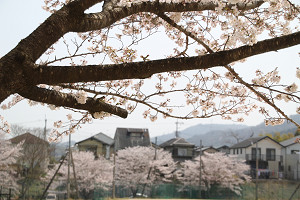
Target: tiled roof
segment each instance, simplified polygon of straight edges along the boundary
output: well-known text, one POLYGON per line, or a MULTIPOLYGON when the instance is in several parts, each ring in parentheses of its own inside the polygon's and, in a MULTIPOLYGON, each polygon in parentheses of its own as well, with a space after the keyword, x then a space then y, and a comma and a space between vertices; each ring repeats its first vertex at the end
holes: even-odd
POLYGON ((205 151, 209 149, 212 149, 217 151, 219 150, 211 146, 207 146, 209 147, 202 147, 200 150, 200 147, 198 147, 194 150, 197 151, 201 151, 199 150, 204 151, 205 151))
POLYGON ((111 145, 114 143, 114 140, 110 137, 101 132, 91 137, 81 141, 77 142, 76 144, 83 142, 87 140, 93 139, 97 140, 102 143, 104 144, 111 145))
POLYGON ((159 145, 159 146, 163 148, 169 146, 195 146, 195 145, 188 142, 183 138, 177 137, 178 138, 174 138, 167 141, 159 145))
POLYGON ((24 141, 25 144, 37 144, 44 143, 48 145, 50 144, 46 141, 42 139, 27 132, 23 134, 10 139, 11 143, 16 144, 20 143, 20 142, 24 141))
POLYGON ((298 138, 300 138, 300 136, 296 136, 294 137, 284 141, 280 142, 281 145, 287 147, 285 146, 289 146, 292 145, 296 143, 295 140, 298 138))
POLYGON ((252 137, 245 140, 230 147, 231 148, 245 148, 251 146, 253 144, 254 144, 259 141, 267 137, 268 136, 263 136, 259 137, 252 137))
POLYGON ((100 133, 97 134, 93 137, 96 139, 108 145, 112 145, 114 142, 114 140, 110 137, 100 132, 100 133))

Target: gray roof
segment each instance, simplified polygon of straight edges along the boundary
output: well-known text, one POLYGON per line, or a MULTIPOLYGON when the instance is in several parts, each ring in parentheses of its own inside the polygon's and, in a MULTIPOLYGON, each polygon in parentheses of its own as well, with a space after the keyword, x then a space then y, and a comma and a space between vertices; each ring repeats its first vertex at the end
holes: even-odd
POLYGON ((228 149, 230 147, 226 145, 222 145, 220 146, 214 147, 214 148, 219 150, 220 149, 228 149))
POLYGON ((280 142, 281 145, 286 147, 297 143, 294 141, 298 138, 300 138, 300 136, 295 136, 295 137, 288 139, 284 141, 280 142))
MULTIPOLYGON (((203 147, 202 146, 201 151, 205 151, 209 149, 213 149, 217 151, 219 150, 211 146, 207 146, 209 147, 203 147)), ((196 151, 200 151, 200 147, 198 147, 194 150, 196 151)))
POLYGON ((40 138, 28 132, 26 133, 25 133, 10 139, 10 142, 14 144, 17 144, 24 141, 24 144, 44 144, 48 146, 49 146, 49 143, 47 141, 40 138))
POLYGON ((261 140, 266 139, 264 138, 268 138, 274 142, 282 146, 281 144, 271 138, 267 136, 261 136, 259 137, 252 137, 245 140, 230 147, 231 149, 240 148, 246 148, 260 141, 261 140))
POLYGON ((117 151, 128 147, 139 146, 151 146, 150 138, 148 129, 142 128, 117 128, 115 134, 114 138, 115 142, 115 150, 117 151), (136 135, 134 136, 133 134, 139 134, 138 138, 136 135))
POLYGON ((172 139, 171 139, 159 145, 160 147, 165 148, 163 147, 174 146, 195 146, 195 145, 188 142, 183 138, 177 137, 172 139))
POLYGON ((81 141, 77 142, 76 144, 83 142, 87 140, 91 140, 89 139, 93 140, 93 139, 98 141, 104 144, 111 145, 114 143, 114 140, 110 137, 101 132, 91 137, 81 141))
POLYGON ((267 137, 268 136, 263 136, 259 137, 252 137, 247 139, 232 146, 229 148, 245 148, 251 146, 253 144, 254 144, 259 141, 267 137))

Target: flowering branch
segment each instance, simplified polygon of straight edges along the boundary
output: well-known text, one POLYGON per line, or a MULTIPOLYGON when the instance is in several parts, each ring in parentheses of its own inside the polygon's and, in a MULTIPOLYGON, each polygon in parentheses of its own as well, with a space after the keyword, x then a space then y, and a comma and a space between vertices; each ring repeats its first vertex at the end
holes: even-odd
POLYGON ((234 69, 227 65, 228 66, 224 66, 229 72, 233 74, 236 79, 242 84, 244 85, 250 90, 254 93, 265 102, 271 106, 272 107, 286 119, 294 124, 299 128, 300 128, 300 125, 292 119, 285 114, 280 108, 273 103, 265 96, 260 92, 254 89, 251 85, 246 82, 236 73, 234 69))
POLYGON ((151 77, 152 74, 173 71, 179 71, 199 69, 207 69, 218 66, 224 66, 233 62, 256 55, 289 47, 300 44, 300 32, 295 33, 262 41, 261 41, 251 46, 247 45, 231 50, 222 51, 206 55, 190 57, 171 58, 165 59, 142 62, 137 62, 117 64, 103 65, 72 66, 45 66, 41 65, 32 72, 37 78, 33 80, 35 84, 42 84, 40 83, 48 84, 71 83, 81 82, 102 81, 128 79, 143 79, 151 77), (48 75, 52 73, 52 77, 48 75))
POLYGON ((126 118, 128 114, 126 110, 123 109, 116 106, 111 105, 104 102, 99 99, 95 99, 88 97, 86 97, 83 99, 80 97, 77 98, 73 95, 60 92, 54 90, 50 90, 42 88, 36 87, 27 87, 29 88, 25 88, 21 91, 19 91, 19 94, 24 97, 30 99, 34 101, 50 104, 57 106, 61 106, 66 107, 89 111, 92 114, 99 112, 105 112, 113 114, 119 116, 123 118, 126 118))
MULTIPOLYGON (((299 124, 286 115, 281 109, 272 102, 265 96, 260 92, 254 89, 254 87, 253 87, 245 81, 238 75, 233 68, 228 65, 231 63, 227 63, 223 65, 240 83, 244 85, 251 91, 268 104, 272 107, 286 119, 294 124, 299 128, 300 128, 300 124, 299 124)), ((177 23, 163 13, 158 13, 157 15, 163 19, 172 26, 176 28, 182 32, 187 36, 191 37, 192 38, 204 47, 210 54, 214 54, 215 52, 207 45, 204 42, 197 38, 198 37, 191 32, 178 25, 177 24, 177 23)), ((300 37, 300 32, 298 32, 298 33, 300 37)), ((221 50, 220 52, 217 53, 221 53, 221 50)), ((231 51, 233 50, 228 50, 231 51)))

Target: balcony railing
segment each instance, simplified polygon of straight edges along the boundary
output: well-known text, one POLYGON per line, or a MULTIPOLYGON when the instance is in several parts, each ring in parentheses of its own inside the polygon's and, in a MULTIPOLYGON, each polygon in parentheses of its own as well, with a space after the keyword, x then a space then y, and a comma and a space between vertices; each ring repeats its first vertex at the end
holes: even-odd
MULTIPOLYGON (((279 155, 273 155, 263 154, 259 154, 258 156, 258 160, 261 161, 278 161, 283 162, 283 156, 279 155)), ((246 160, 249 161, 256 161, 256 155, 254 154, 246 154, 246 160)))

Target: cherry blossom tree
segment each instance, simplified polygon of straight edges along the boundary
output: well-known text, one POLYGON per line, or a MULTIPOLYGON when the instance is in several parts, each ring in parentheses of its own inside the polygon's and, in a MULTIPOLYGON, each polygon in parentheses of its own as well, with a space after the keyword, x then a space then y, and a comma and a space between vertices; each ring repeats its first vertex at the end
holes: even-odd
POLYGON ((17 161, 18 157, 20 157, 22 153, 21 152, 22 148, 21 145, 12 145, 9 140, 8 141, 5 137, 5 133, 1 131, 0 132, 0 187, 3 188, 10 188, 17 192, 18 189, 17 180, 17 169, 16 171, 17 165, 17 161))
MULTIPOLYGON (((234 157, 226 155, 223 153, 206 153, 201 157, 202 165, 201 171, 202 175, 201 182, 201 187, 205 190, 209 190, 212 185, 216 185, 220 186, 224 188, 228 188, 238 194, 240 194, 241 189, 240 186, 250 180, 250 176, 245 174, 250 170, 250 167, 242 161, 234 157)), ((200 156, 192 160, 188 160, 182 163, 182 167, 177 173, 178 179, 186 186, 194 186, 199 188, 200 182, 200 156)))
POLYGON ((176 169, 176 164, 173 160, 171 154, 161 149, 156 150, 156 154, 154 148, 150 147, 144 147, 138 146, 124 149, 117 152, 116 161, 116 184, 123 186, 130 189, 134 198, 139 190, 143 195, 145 187, 155 183, 168 182, 172 181, 173 177, 173 174, 176 169))
MULTIPOLYGON (((88 197, 94 189, 98 188, 107 189, 111 186, 112 182, 113 174, 112 176, 113 163, 100 155, 96 160, 93 152, 86 152, 81 151, 72 153, 73 161, 75 167, 76 181, 78 185, 78 189, 82 197, 90 198, 88 197)), ((51 187, 66 186, 67 182, 68 172, 68 160, 66 159, 59 171, 57 177, 56 175, 55 181, 51 187)), ((59 164, 47 173, 46 180, 50 180, 55 173, 57 169, 59 164)), ((71 165, 71 172, 70 177, 73 186, 75 183, 75 179, 73 173, 73 168, 71 165)))
MULTIPOLYGON (((297 82, 281 82, 281 76, 275 65, 272 71, 266 71, 260 65, 255 74, 242 75, 238 63, 253 56, 294 46, 300 44, 299 19, 299 3, 289 0, 144 0, 45 0, 44 9, 52 13, 40 26, 8 53, 0 59, 0 100, 2 109, 8 109, 20 101, 27 100, 30 105, 40 104, 47 105, 52 109, 61 107, 82 113, 82 119, 73 119, 71 114, 67 117, 70 123, 66 132, 59 129, 65 126, 62 120, 55 123, 57 129, 52 132, 54 136, 72 133, 80 124, 90 122, 93 118, 101 118, 115 114, 125 119, 139 104, 145 106, 143 117, 155 121, 159 116, 186 119, 220 116, 224 119, 243 121, 243 115, 257 109, 265 118, 267 125, 282 124, 285 118, 300 128, 300 126, 287 115, 284 106, 279 106, 282 101, 295 105, 295 111, 300 112, 297 82), (151 50, 156 37, 167 37, 172 43, 167 54, 151 50)), ((300 78, 300 69, 295 66, 285 66, 294 70, 293 76, 300 78)), ((9 129, 4 119, 1 128, 9 129)))

